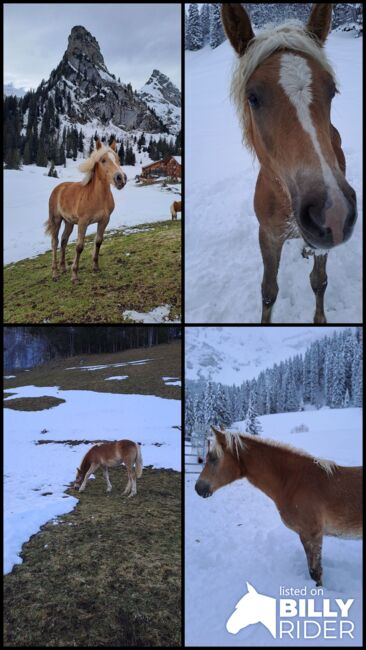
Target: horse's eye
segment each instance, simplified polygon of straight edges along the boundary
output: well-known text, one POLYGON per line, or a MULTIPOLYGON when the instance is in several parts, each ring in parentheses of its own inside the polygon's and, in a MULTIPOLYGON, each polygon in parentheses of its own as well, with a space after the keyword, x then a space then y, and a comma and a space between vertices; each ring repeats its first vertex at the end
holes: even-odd
POLYGON ((105 163, 106 161, 106 159, 102 159, 102 163, 105 163))
POLYGON ((253 93, 252 92, 249 96, 248 94, 248 99, 249 105, 253 108, 257 108, 259 105, 259 101, 257 96, 253 93))

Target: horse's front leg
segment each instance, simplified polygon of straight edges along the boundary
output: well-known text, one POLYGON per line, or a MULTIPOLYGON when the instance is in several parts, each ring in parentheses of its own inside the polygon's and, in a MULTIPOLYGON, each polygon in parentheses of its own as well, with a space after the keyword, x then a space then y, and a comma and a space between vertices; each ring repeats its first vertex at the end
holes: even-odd
POLYGON ((277 277, 283 243, 283 239, 270 236, 260 226, 259 231, 259 240, 264 268, 262 284, 262 313, 261 324, 269 324, 271 321, 271 316, 272 308, 277 298, 278 290, 277 277))
POLYGON ((132 467, 131 470, 131 490, 129 495, 128 496, 130 497, 135 496, 137 492, 136 479, 136 474, 134 469, 132 467))
POLYGON ((72 281, 75 285, 78 281, 78 275, 79 259, 84 247, 84 243, 87 226, 86 224, 78 223, 78 236, 76 248, 76 252, 72 266, 72 281))
POLYGON ((311 535, 307 534, 300 534, 300 538, 306 554, 310 577, 316 582, 316 586, 322 586, 322 566, 321 562, 322 540, 322 534, 320 533, 311 535))
POLYGON ((93 258, 93 271, 98 273, 99 269, 99 256, 100 248, 102 243, 105 230, 109 222, 109 218, 106 220, 104 220, 98 223, 97 232, 94 245, 93 258))
POLYGON ((56 217, 52 223, 52 277, 54 281, 58 281, 58 267, 57 258, 58 238, 60 227, 62 222, 62 218, 56 219, 56 217))
POLYGON ((112 485, 110 482, 109 476, 108 469, 107 467, 103 467, 103 474, 107 484, 107 492, 110 492, 112 489, 112 485))
POLYGON ((311 286, 316 298, 316 308, 314 316, 314 323, 323 324, 327 322, 324 310, 324 296, 327 286, 327 277, 326 270, 327 254, 323 255, 314 255, 314 265, 310 275, 310 280, 311 286))
POLYGON ((87 481, 89 478, 89 476, 97 470, 99 466, 100 465, 96 463, 92 463, 89 469, 86 473, 83 481, 79 489, 79 493, 80 492, 84 491, 87 483, 87 481))
POLYGON ((74 226, 74 224, 65 221, 64 231, 63 231, 61 239, 61 260, 60 262, 61 272, 64 273, 66 272, 66 266, 65 257, 66 247, 74 226))

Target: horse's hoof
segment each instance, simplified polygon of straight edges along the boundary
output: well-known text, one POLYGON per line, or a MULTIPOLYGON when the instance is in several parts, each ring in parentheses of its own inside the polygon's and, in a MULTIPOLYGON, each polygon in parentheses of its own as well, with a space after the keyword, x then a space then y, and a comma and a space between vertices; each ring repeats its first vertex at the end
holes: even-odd
POLYGON ((54 282, 57 282, 59 278, 59 276, 53 276, 52 279, 54 282))
POLYGON ((67 269, 66 267, 62 267, 61 269, 61 273, 63 274, 67 273, 67 269))
POLYGON ((77 278, 72 278, 72 282, 74 286, 75 285, 79 284, 79 279, 77 278))
POLYGON ((100 269, 96 267, 93 267, 93 272, 96 273, 100 272, 100 269))

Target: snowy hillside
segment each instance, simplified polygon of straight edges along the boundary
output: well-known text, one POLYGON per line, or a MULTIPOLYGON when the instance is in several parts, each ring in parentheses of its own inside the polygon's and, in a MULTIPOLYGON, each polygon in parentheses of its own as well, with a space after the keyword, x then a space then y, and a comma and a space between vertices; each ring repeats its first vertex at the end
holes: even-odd
MULTIPOLYGON (((253 194, 258 171, 258 164, 244 147, 237 117, 229 97, 231 74, 234 56, 231 46, 226 42, 213 50, 208 46, 196 52, 186 52, 185 81, 186 103, 185 123, 186 141, 186 248, 186 322, 259 323, 261 310, 262 261, 258 241, 258 224, 253 207, 253 194)), ((361 144, 362 139, 361 62, 362 38, 356 39, 346 33, 332 33, 326 44, 326 50, 339 79, 341 94, 335 97, 332 110, 332 121, 341 134, 347 165, 347 180, 356 189, 359 215, 354 233, 349 242, 330 252, 328 263, 328 286, 325 296, 326 313, 329 323, 340 322, 350 323, 361 322, 362 269, 362 167, 361 144)), ((302 258, 300 239, 285 242, 278 278, 279 293, 273 312, 273 322, 312 323, 315 301, 309 279, 314 260, 302 258)))
MULTIPOLYGON (((273 502, 263 493, 243 479, 217 491, 210 499, 203 499, 196 494, 194 487, 197 476, 186 476, 185 579, 185 641, 187 646, 305 646, 354 646, 362 644, 362 541, 324 537, 323 550, 324 598, 354 599, 351 611, 351 618, 355 625, 354 640, 346 638, 326 641, 321 636, 313 639, 275 639, 261 623, 250 625, 235 635, 227 633, 226 623, 239 599, 247 592, 247 580, 258 592, 278 598, 280 586, 310 589, 315 585, 309 576, 304 552, 298 536, 284 525, 273 502)), ((354 466, 362 463, 362 420, 361 409, 323 410, 273 415, 259 417, 265 437, 291 444, 318 457, 331 459, 342 465, 354 466), (305 433, 290 433, 294 428, 304 424, 309 430, 305 433)), ((317 596, 316 601, 319 606, 324 599, 317 596)), ((243 423, 237 423, 237 428, 243 431, 243 423)))
POLYGON ((300 327, 272 327, 259 329, 252 327, 239 328, 233 327, 186 327, 186 378, 209 380, 229 385, 233 384, 240 385, 243 380, 252 379, 258 376, 259 372, 296 354, 304 353, 311 342, 323 336, 329 335, 334 331, 343 328, 321 327, 314 328, 300 327))

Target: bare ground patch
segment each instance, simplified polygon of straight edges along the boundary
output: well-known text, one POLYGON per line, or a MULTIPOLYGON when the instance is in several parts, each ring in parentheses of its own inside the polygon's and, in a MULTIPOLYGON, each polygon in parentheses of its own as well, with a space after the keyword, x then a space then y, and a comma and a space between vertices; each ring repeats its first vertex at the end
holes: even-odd
POLYGON ((41 397, 19 398, 13 398, 13 399, 4 401, 4 407, 22 411, 38 411, 52 408, 62 403, 65 403, 66 400, 50 396, 39 396, 41 397))

